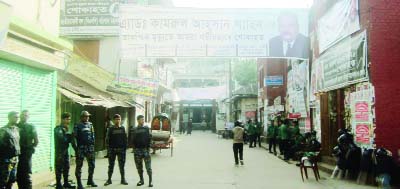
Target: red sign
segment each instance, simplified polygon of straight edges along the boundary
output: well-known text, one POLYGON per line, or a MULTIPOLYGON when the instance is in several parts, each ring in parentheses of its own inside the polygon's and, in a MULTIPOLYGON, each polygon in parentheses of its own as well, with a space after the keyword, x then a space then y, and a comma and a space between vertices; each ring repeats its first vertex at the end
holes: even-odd
POLYGON ((297 119, 301 117, 301 113, 289 113, 288 118, 291 119, 297 119))
POLYGON ((356 125, 355 133, 356 137, 356 142, 358 143, 369 144, 370 142, 369 137, 369 133, 370 129, 369 124, 365 123, 360 123, 356 125))
POLYGON ((355 120, 358 122, 362 122, 369 121, 369 106, 368 102, 364 101, 360 101, 362 102, 356 102, 355 105, 355 120))
POLYGON ((255 118, 255 116, 256 112, 254 111, 247 111, 249 112, 245 112, 245 117, 248 118, 255 118))

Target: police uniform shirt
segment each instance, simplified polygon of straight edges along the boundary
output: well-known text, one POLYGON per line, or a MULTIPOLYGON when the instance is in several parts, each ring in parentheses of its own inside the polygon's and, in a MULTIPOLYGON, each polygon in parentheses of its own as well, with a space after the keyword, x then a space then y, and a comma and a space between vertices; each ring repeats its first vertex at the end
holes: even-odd
POLYGON ((127 136, 125 130, 126 129, 122 126, 119 127, 113 126, 109 128, 108 127, 107 135, 109 148, 126 148, 127 146, 127 136))

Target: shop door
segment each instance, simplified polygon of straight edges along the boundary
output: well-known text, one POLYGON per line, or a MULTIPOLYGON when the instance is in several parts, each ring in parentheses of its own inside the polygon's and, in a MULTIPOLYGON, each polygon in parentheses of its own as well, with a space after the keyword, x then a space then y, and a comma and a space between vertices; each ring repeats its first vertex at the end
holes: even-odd
POLYGON ((327 93, 323 93, 320 97, 320 108, 321 118, 320 116, 321 122, 321 141, 322 149, 321 154, 325 156, 329 156, 330 154, 330 137, 329 122, 329 118, 328 103, 329 103, 328 99, 328 95, 327 93))

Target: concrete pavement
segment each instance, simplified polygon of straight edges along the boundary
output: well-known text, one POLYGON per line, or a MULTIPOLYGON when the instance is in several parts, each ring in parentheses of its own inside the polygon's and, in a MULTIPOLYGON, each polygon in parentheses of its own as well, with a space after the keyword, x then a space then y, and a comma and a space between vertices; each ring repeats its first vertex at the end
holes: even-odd
MULTIPOLYGON (((177 135, 174 148, 174 156, 170 157, 170 150, 163 150, 152 156, 152 163, 154 182, 154 188, 171 189, 201 189, 205 188, 210 189, 264 189, 268 188, 299 189, 366 189, 375 187, 364 186, 344 181, 331 180, 328 175, 321 172, 322 181, 317 182, 311 173, 309 179, 302 183, 299 168, 292 164, 288 164, 275 156, 270 154, 264 148, 249 148, 246 146, 244 150, 244 157, 245 165, 236 167, 234 164, 231 140, 217 138, 217 136, 208 132, 194 131, 191 136, 183 136, 177 135)), ((127 153, 126 175, 129 186, 120 185, 120 176, 117 164, 115 167, 113 178, 113 184, 105 187, 103 185, 107 177, 107 169, 108 163, 106 159, 96 159, 95 180, 101 188, 148 188, 146 175, 146 185, 141 187, 137 187, 138 178, 133 159, 133 153, 127 153)), ((84 173, 83 178, 87 178, 87 165, 85 162, 83 171, 84 173)), ((37 188, 46 188, 46 186, 34 187, 37 188)), ((72 169, 69 175, 74 175, 72 169)), ((82 181, 86 184, 86 179, 82 181)))

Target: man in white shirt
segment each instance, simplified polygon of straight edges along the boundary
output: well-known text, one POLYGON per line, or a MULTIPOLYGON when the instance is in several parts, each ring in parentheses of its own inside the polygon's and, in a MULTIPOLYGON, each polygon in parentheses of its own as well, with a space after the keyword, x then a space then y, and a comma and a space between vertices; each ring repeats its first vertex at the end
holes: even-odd
POLYGON ((235 121, 235 126, 232 130, 233 134, 233 149, 235 161, 235 165, 239 165, 239 158, 240 160, 241 165, 244 165, 243 158, 243 150, 244 138, 243 140, 244 132, 244 128, 242 127, 242 123, 239 121, 235 121))

